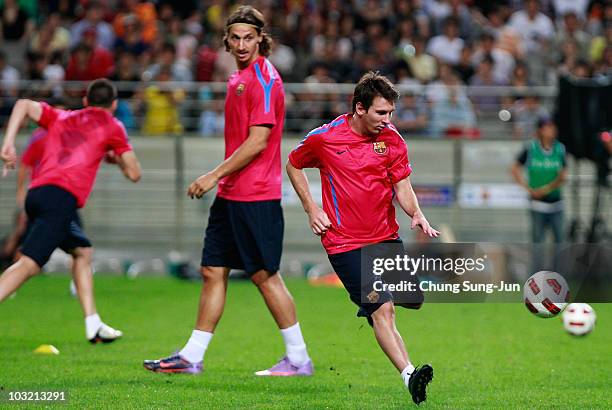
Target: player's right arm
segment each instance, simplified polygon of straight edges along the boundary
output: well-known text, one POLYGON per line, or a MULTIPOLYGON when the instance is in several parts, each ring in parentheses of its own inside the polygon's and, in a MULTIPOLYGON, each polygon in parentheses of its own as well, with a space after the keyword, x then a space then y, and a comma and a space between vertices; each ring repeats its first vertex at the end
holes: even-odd
POLYGON ((309 224, 314 234, 319 235, 319 236, 325 233, 331 225, 331 223, 327 215, 314 201, 311 194, 307 177, 304 171, 293 166, 289 160, 286 165, 286 170, 293 187, 301 201, 303 207, 309 218, 309 224))
POLYGON ((25 118, 29 118, 37 122, 40 120, 43 111, 42 104, 38 102, 26 99, 21 99, 16 102, 11 113, 8 123, 2 147, 0 151, 0 158, 4 161, 3 176, 7 175, 9 169, 14 169, 17 161, 17 155, 15 147, 15 138, 25 118))
POLYGON ((529 193, 530 197, 533 193, 526 180, 523 173, 523 167, 526 163, 528 154, 526 147, 517 157, 511 168, 510 172, 515 182, 525 189, 529 193))
POLYGON ((303 168, 321 168, 321 164, 317 155, 317 146, 320 142, 320 136, 310 133, 290 154, 286 166, 286 170, 293 187, 296 192, 309 219, 309 224, 314 234, 319 236, 324 234, 331 225, 330 219, 327 215, 316 203, 313 199, 311 194, 308 180, 303 168))

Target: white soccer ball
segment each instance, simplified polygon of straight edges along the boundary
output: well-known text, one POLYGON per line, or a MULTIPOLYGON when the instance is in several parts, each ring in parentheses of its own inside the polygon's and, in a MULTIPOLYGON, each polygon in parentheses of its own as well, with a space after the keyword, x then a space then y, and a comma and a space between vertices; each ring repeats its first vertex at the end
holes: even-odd
POLYGON ((594 309, 589 305, 585 303, 572 303, 567 306, 563 313, 562 318, 564 328, 569 333, 576 336, 582 336, 591 332, 594 328, 596 320, 596 315, 594 309))
POLYGON ((528 310, 539 317, 547 318, 555 316, 563 311, 569 301, 570 293, 568 284, 562 276, 558 273, 550 271, 539 271, 526 280, 524 287, 524 302, 528 310))

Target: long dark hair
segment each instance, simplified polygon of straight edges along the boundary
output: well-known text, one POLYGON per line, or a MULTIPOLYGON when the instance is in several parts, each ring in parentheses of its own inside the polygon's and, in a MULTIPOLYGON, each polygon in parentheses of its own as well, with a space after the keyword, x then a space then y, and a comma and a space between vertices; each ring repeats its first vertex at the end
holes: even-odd
POLYGON ((263 14, 255 8, 249 5, 244 5, 239 7, 236 11, 229 16, 226 22, 225 31, 223 41, 225 45, 226 51, 230 51, 228 39, 230 25, 241 23, 250 25, 254 27, 259 35, 263 38, 259 46, 259 54, 267 57, 270 53, 272 40, 269 34, 264 31, 265 20, 263 14))

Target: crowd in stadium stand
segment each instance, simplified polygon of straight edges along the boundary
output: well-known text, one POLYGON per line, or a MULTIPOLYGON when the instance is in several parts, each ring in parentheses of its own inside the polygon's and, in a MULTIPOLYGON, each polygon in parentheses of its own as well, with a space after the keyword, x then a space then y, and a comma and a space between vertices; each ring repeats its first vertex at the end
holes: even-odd
MULTIPOLYGON (((419 132, 427 129, 431 136, 442 135, 455 128, 473 128, 478 116, 507 107, 514 113, 515 132, 527 135, 532 131, 534 121, 544 108, 537 97, 527 97, 528 92, 510 97, 490 95, 468 96, 460 85, 489 86, 508 85, 527 90, 530 86, 555 84, 559 75, 594 77, 610 75, 612 63, 612 2, 604 0, 267 0, 249 2, 264 12, 275 45, 270 58, 287 82, 302 82, 314 86, 319 83, 354 82, 367 70, 377 70, 404 87, 428 85, 425 92, 405 92, 399 103, 396 121, 402 130, 419 132)), ((62 87, 62 80, 88 81, 103 76, 122 81, 143 81, 140 88, 122 90, 119 116, 129 128, 139 128, 150 134, 182 131, 180 105, 187 95, 177 87, 167 90, 163 83, 169 81, 224 82, 235 68, 234 60, 224 49, 222 38, 225 19, 237 2, 218 0, 187 1, 89 0, 0 0, 1 33, 0 74, 3 118, 18 95, 52 99, 78 96, 81 90, 62 87), (45 80, 46 86, 35 90, 17 89, 16 80, 45 80), (141 120, 137 122, 135 112, 142 112, 141 120), (160 84, 147 86, 151 80, 160 84)), ((288 119, 329 119, 349 109, 348 102, 336 96, 305 92, 292 96, 295 107, 288 111, 288 119), (309 99, 318 99, 319 104, 298 104, 309 99)), ((186 129, 199 130, 203 135, 216 134, 222 127, 222 107, 213 93, 204 88, 196 96, 199 120, 186 129)))

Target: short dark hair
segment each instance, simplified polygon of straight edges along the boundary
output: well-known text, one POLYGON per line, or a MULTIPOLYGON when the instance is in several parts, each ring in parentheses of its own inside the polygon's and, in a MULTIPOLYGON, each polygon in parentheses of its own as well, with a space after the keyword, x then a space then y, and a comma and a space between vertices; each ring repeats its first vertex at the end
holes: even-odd
POLYGON ((359 101, 362 104, 367 111, 372 104, 375 97, 379 96, 393 103, 398 99, 400 94, 388 78, 376 72, 371 71, 362 76, 355 88, 352 100, 352 112, 356 113, 356 106, 359 101))
POLYGON ((234 24, 241 23, 250 25, 254 27, 259 35, 261 35, 263 39, 259 45, 259 54, 260 54, 266 57, 270 55, 272 39, 269 34, 264 30, 265 20, 263 14, 255 8, 249 5, 242 5, 227 18, 223 41, 227 52, 230 51, 228 39, 230 26, 234 24))
POLYGON ((118 94, 115 85, 109 80, 105 78, 100 78, 90 83, 87 89, 87 101, 89 106, 94 106, 106 108, 110 108, 113 101, 117 99, 118 94))

